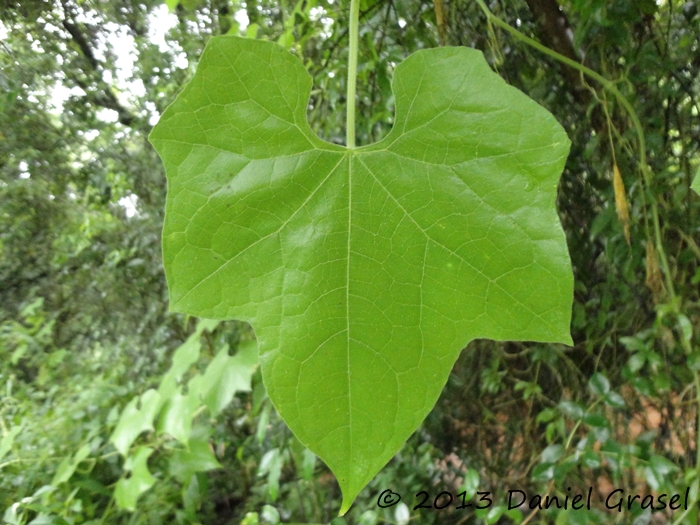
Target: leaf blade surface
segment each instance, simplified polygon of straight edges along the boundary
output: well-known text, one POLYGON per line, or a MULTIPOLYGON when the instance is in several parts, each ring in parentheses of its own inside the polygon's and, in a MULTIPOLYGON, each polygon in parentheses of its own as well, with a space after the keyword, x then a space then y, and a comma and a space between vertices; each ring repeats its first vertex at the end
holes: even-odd
POLYGON ((479 51, 463 48, 443 48, 417 52, 397 67, 393 83, 397 116, 393 130, 379 143, 349 151, 315 138, 305 118, 312 80, 296 58, 272 43, 221 36, 210 40, 194 78, 152 131, 151 140, 166 165, 169 183, 163 246, 172 309, 203 317, 250 321, 258 337, 263 378, 273 403, 298 438, 330 466, 344 490, 344 512, 361 489, 395 453, 431 410, 461 349, 475 338, 569 342, 573 280, 564 236, 555 209, 556 187, 570 144, 562 128, 549 113, 492 72, 479 51))

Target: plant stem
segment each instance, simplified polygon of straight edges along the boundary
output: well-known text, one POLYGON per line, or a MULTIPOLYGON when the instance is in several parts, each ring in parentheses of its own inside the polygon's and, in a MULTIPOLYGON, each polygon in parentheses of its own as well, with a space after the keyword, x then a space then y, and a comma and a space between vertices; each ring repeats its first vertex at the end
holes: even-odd
POLYGON ((359 26, 359 14, 360 0, 351 0, 350 11, 349 38, 349 53, 347 83, 346 144, 348 149, 355 149, 355 108, 358 46, 359 26))

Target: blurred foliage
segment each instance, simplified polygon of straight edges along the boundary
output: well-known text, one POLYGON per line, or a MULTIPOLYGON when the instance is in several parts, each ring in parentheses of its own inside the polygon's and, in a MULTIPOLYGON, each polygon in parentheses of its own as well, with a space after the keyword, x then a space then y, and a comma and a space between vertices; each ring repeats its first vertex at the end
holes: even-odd
POLYGON ((212 524, 343 523, 520 523, 530 508, 506 509, 508 489, 559 496, 594 491, 593 510, 537 509, 528 523, 563 525, 585 523, 699 523, 694 506, 688 513, 631 509, 606 511, 596 498, 620 487, 628 494, 697 493, 700 342, 700 198, 689 189, 700 159, 700 4, 674 0, 522 0, 490 2, 491 10, 515 28, 611 79, 632 104, 644 128, 653 184, 644 185, 639 170, 639 150, 629 116, 601 87, 489 25, 475 1, 362 1, 357 128, 359 145, 377 141, 389 131, 394 113, 390 85, 394 66, 414 50, 439 45, 435 5, 444 10, 446 44, 480 48, 499 75, 549 109, 564 126, 574 144, 559 189, 558 208, 567 236, 577 284, 572 325, 575 346, 475 342, 462 354, 434 411, 406 445, 360 496, 346 517, 337 518, 341 495, 329 471, 295 439, 272 409, 250 357, 251 329, 235 322, 209 324, 169 313, 159 250, 166 177, 145 136, 190 75, 209 35, 228 33, 276 41, 301 58, 315 80, 308 114, 311 125, 324 140, 343 141, 348 9, 340 0, 248 0, 167 0, 6 0, 0 4, 0 516, 6 524, 154 523, 212 524), (478 501, 477 491, 490 491, 495 503, 488 509, 416 509, 421 489, 430 493, 429 506, 443 490, 478 501), (616 162, 624 184, 629 216, 630 242, 617 215, 613 171, 616 162), (387 488, 404 496, 399 506, 381 510, 376 497, 387 488), (663 255, 654 247, 652 205, 658 208, 663 255), (668 280, 659 256, 669 259, 668 280))

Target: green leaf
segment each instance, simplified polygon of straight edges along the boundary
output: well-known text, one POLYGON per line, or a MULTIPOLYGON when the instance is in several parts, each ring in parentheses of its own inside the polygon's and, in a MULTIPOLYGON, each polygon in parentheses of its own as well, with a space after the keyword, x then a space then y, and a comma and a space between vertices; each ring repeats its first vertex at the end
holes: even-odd
POLYGON ((600 396, 604 395, 608 393, 610 389, 610 384, 608 379, 602 374, 597 372, 590 378, 588 386, 590 390, 596 395, 600 396))
POLYGON ((466 492, 465 500, 469 500, 474 497, 477 492, 479 488, 480 478, 478 472, 474 469, 468 468, 466 472, 462 489, 466 492))
POLYGON ((316 462, 316 456, 295 438, 294 437, 289 444, 289 449, 298 477, 306 481, 310 481, 314 473, 316 462))
POLYGON ((212 417, 216 417, 230 402, 236 392, 251 392, 251 378, 258 362, 258 350, 255 340, 240 344, 236 355, 232 357, 228 355, 228 345, 221 349, 206 369, 201 384, 202 389, 200 393, 204 402, 207 406, 212 417))
POLYGON ((268 525, 276 525, 280 523, 280 515, 278 510, 274 507, 270 505, 264 505, 261 510, 260 516, 262 520, 262 522, 268 525))
POLYGON ((197 472, 202 472, 222 467, 211 450, 210 445, 208 440, 204 438, 192 438, 188 444, 188 449, 181 449, 174 451, 170 459, 170 473, 175 477, 183 482, 190 479, 197 472))
POLYGON ((700 166, 698 170, 699 171, 697 171, 692 184, 691 187, 697 193, 700 195, 700 166))
POLYGON ((376 512, 372 510, 367 510, 360 516, 357 522, 357 525, 377 525, 379 518, 376 512))
POLYGON ((546 408, 541 411, 537 416, 536 421, 538 423, 547 423, 551 421, 557 417, 558 413, 556 409, 552 408, 546 408))
POLYGON ((606 404, 615 408, 625 408, 626 405, 624 399, 621 395, 613 391, 609 391, 605 396, 604 401, 606 404))
POLYGON ((28 525, 55 525, 61 519, 57 520, 53 518, 55 517, 43 513, 39 513, 33 520, 28 523, 28 525))
POLYGON ((638 372, 644 365, 646 361, 645 357, 646 353, 644 352, 637 352, 631 356, 628 362, 628 365, 632 373, 638 372))
POLYGON ((491 508, 488 512, 486 516, 486 520, 488 524, 493 524, 497 522, 506 510, 506 507, 502 506, 496 506, 491 508))
POLYGON ((198 395, 183 395, 179 393, 175 393, 167 403, 160 416, 158 428, 159 433, 165 432, 186 446, 190 436, 193 416, 198 407, 201 406, 198 395))
POLYGON ((678 320, 678 324, 681 329, 682 335, 685 340, 690 347, 693 333, 693 326, 691 322, 686 315, 682 314, 678 314, 677 318, 678 320))
POLYGON ((303 459, 301 471, 301 478, 307 481, 310 481, 313 475, 315 469, 316 461, 316 456, 308 449, 304 447, 303 455, 303 459))
POLYGON ((163 382, 165 383, 166 379, 172 379, 176 382, 178 382, 191 365, 199 359, 201 347, 201 335, 204 330, 212 332, 219 322, 207 319, 203 319, 198 322, 195 332, 189 336, 185 342, 177 348, 173 355, 171 367, 165 377, 163 382))
POLYGON ((151 474, 147 466, 147 460, 153 452, 153 449, 146 447, 138 447, 131 456, 127 457, 124 469, 130 473, 128 478, 124 477, 119 480, 116 486, 114 495, 118 507, 124 509, 134 511, 139 496, 150 488, 155 483, 155 479, 151 474))
POLYGON ((51 486, 57 486, 61 483, 68 481, 74 473, 80 463, 89 456, 90 450, 90 445, 83 445, 76 453, 73 457, 68 457, 63 459, 57 468, 56 472, 51 482, 51 486))
POLYGON ((666 479, 669 475, 679 470, 678 467, 664 457, 657 455, 655 455, 650 458, 649 463, 645 470, 647 482, 652 489, 656 491, 660 490, 663 486, 666 479))
POLYGON ((0 460, 11 450, 15 437, 19 434, 22 429, 22 426, 14 426, 5 434, 0 442, 0 460))
POLYGON ((400 502, 394 509, 394 517, 396 525, 407 525, 409 521, 410 517, 410 512, 408 506, 404 502, 400 502))
POLYGON ((590 450, 586 450, 581 456, 581 462, 583 466, 589 469, 596 469, 600 467, 601 461, 598 455, 594 451, 590 450))
POLYGON ((542 463, 555 463, 560 460, 565 451, 563 446, 558 444, 552 444, 547 447, 542 453, 540 461, 542 463))
POLYGON ((279 492, 279 480, 283 463, 283 457, 279 449, 276 448, 269 451, 262 457, 258 471, 259 476, 267 475, 268 485, 268 492, 273 502, 275 501, 279 492))
POLYGON ((258 424, 256 431, 256 439, 261 445, 264 440, 266 435, 269 422, 270 410, 270 404, 266 403, 261 414, 259 419, 258 424))
POLYGON ((249 514, 248 512, 242 521, 241 521, 240 525, 258 525, 259 523, 259 518, 258 514, 253 512, 249 512, 249 514))
POLYGON ((532 473, 532 478, 536 480, 541 480, 546 481, 551 480, 554 476, 555 469, 553 464, 549 463, 541 463, 534 467, 532 473))
POLYGON ((3 516, 3 523, 9 525, 19 525, 21 519, 17 512, 21 503, 17 502, 7 508, 3 516))
POLYGON ((583 420, 585 423, 593 427, 600 428, 608 428, 609 424, 606 418, 600 414, 596 413, 592 414, 588 413, 584 416, 583 420))
POLYGON ((585 413, 583 407, 578 403, 571 401, 566 400, 559 403, 558 407, 564 414, 568 416, 574 420, 582 419, 585 413))
POLYGON ((259 27, 257 23, 252 23, 247 26, 246 31, 246 38, 253 39, 257 38, 257 35, 259 27))
POLYGON ((161 406, 161 397, 159 393, 152 389, 148 389, 145 393, 129 402, 122 412, 119 420, 110 438, 115 447, 123 456, 127 455, 130 446, 141 433, 146 430, 153 430, 153 420, 161 406))
POLYGON ((573 283, 565 239, 554 205, 558 181, 570 143, 558 122, 545 110, 492 72, 480 52, 469 48, 444 48, 420 51, 397 66, 393 82, 396 105, 395 128, 379 143, 351 150, 319 140, 305 120, 312 80, 300 62, 276 43, 226 36, 210 39, 194 77, 163 115, 150 138, 165 164, 169 182, 163 240, 164 259, 172 310, 215 319, 239 319, 251 323, 258 338, 262 376, 273 404, 300 441, 329 464, 343 489, 343 513, 366 483, 385 465, 431 410, 461 349, 475 338, 571 343, 569 329, 573 283))
MULTIPOLYGON (((202 319, 198 321, 196 331, 181 345, 174 352, 171 366, 161 382, 157 393, 159 398, 154 415, 158 413, 159 407, 165 405, 159 416, 158 427, 158 433, 167 433, 185 445, 189 442, 192 423, 192 419, 196 411, 202 404, 200 399, 203 382, 203 378, 197 374, 188 382, 188 393, 183 395, 178 384, 189 368, 199 359, 201 348, 201 335, 203 331, 213 331, 220 322, 214 320, 202 319)), ((153 427, 148 426, 143 429, 153 427)))

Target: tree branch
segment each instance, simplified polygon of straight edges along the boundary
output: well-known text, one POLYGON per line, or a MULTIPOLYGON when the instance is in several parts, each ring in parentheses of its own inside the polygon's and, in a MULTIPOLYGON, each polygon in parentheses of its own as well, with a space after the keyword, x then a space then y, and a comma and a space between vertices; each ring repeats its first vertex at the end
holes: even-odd
POLYGON ((95 57, 90 46, 85 37, 80 31, 76 25, 67 19, 62 20, 62 25, 71 36, 73 41, 77 44, 83 54, 87 59, 93 69, 95 70, 99 69, 99 63, 95 57))
MULTIPOLYGON (((565 13, 561 10, 557 0, 525 0, 533 16, 536 23, 542 32, 543 39, 546 45, 558 53, 576 62, 580 62, 581 60, 573 44, 571 27, 565 13)), ((578 102, 587 104, 590 99, 590 94, 581 81, 580 73, 569 66, 562 65, 563 76, 571 88, 573 96, 578 102)))
POLYGON ((137 119, 131 112, 120 103, 111 86, 107 85, 102 78, 103 66, 100 61, 96 58, 92 48, 86 37, 80 30, 73 17, 73 10, 66 0, 62 0, 62 5, 64 13, 64 18, 61 23, 65 29, 70 35, 72 40, 78 47, 87 60, 92 73, 96 74, 98 92, 91 91, 86 83, 78 79, 74 79, 79 86, 84 90, 89 101, 100 107, 113 110, 118 113, 118 119, 120 123, 126 126, 132 126, 137 119))

